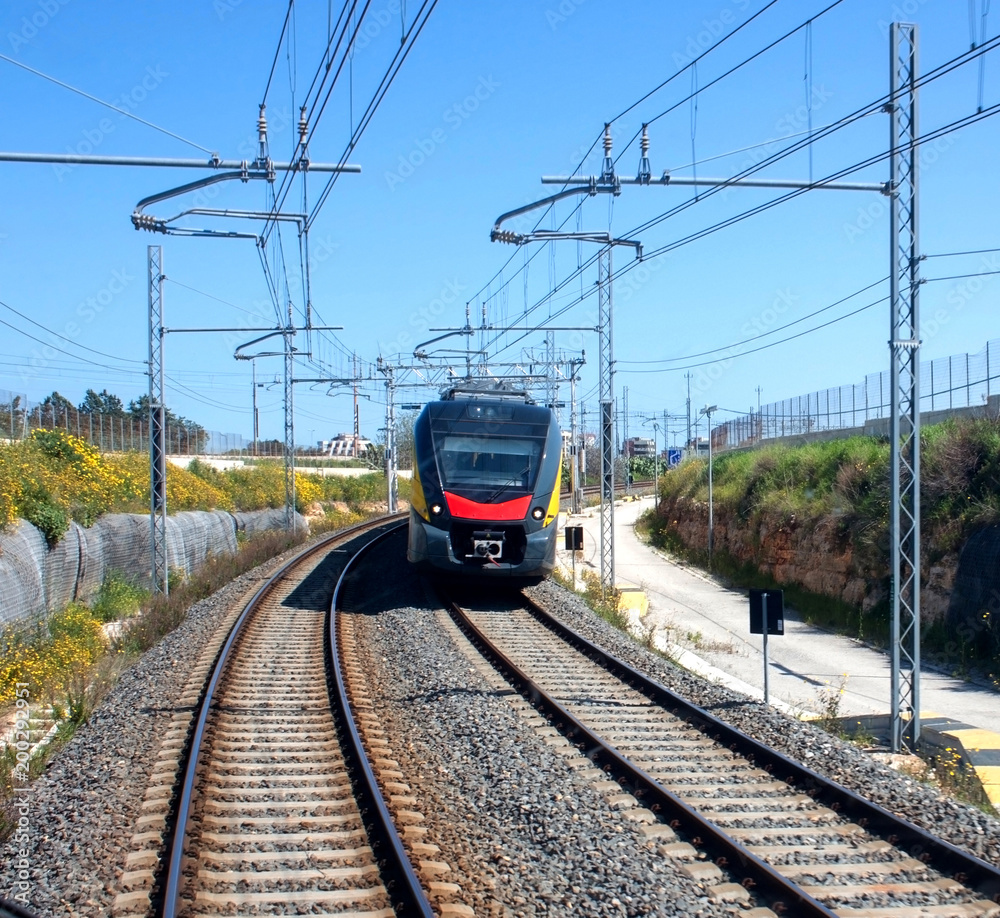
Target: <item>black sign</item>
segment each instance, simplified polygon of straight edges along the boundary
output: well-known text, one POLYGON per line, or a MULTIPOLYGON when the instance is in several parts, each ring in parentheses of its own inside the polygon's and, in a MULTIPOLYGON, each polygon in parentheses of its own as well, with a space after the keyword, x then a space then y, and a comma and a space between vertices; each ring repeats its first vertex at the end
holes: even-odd
POLYGON ((569 551, 583 550, 583 526, 565 527, 565 549, 569 551))
POLYGON ((750 611, 750 634, 764 634, 764 605, 766 596, 767 616, 767 634, 772 635, 784 635, 784 621, 783 590, 776 590, 750 589, 749 593, 750 611))

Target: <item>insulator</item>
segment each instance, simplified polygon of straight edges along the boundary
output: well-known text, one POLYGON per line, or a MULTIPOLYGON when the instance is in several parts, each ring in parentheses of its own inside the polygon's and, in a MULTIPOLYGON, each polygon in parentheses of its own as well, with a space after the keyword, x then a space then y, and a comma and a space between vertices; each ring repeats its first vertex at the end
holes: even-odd
POLYGON ((642 124, 641 151, 642 156, 647 156, 649 149, 649 140, 647 128, 647 124, 642 124))
POLYGON ((299 136, 299 142, 304 145, 306 135, 308 132, 308 122, 305 115, 306 107, 304 104, 300 110, 300 116, 298 124, 299 136))
POLYGON ((258 122, 258 134, 259 143, 263 144, 266 143, 267 137, 267 126, 265 110, 266 110, 266 105, 262 103, 260 106, 258 122))
POLYGON ((612 139, 610 131, 610 123, 605 123, 605 130, 603 142, 605 157, 610 156, 612 148, 612 139))

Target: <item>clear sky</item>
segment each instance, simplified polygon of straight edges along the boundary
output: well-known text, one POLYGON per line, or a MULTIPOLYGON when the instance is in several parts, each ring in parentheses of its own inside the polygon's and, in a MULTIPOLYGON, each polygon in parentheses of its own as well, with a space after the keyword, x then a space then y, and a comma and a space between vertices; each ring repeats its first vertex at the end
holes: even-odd
MULTIPOLYGON (((349 159, 363 172, 340 177, 317 211, 326 178, 314 173, 306 186, 314 321, 344 330, 312 337, 312 360, 299 360, 297 377, 350 376, 355 353, 365 373, 379 355, 412 363, 413 346, 471 318, 492 325, 594 325, 596 267, 574 274, 598 247, 569 241, 514 248, 488 239, 496 216, 556 191, 539 178, 580 171, 600 172, 599 134, 610 120, 619 173, 634 176, 640 159, 636 134, 648 120, 652 174, 730 176, 880 99, 888 91, 890 21, 920 24, 920 72, 929 72, 1000 31, 1000 10, 983 17, 984 0, 843 0, 825 13, 832 0, 698 0, 694 2, 582 0, 439 1, 349 159), (722 76, 813 16, 813 22, 727 76, 722 76)), ((271 157, 286 161, 339 3, 297 2, 283 41, 286 0, 8 0, 0 17, 0 54, 149 122, 143 124, 3 59, 2 150, 245 160, 255 155, 258 106, 266 95, 271 157)), ((888 366, 889 309, 884 301, 807 335, 742 357, 740 353, 837 319, 887 295, 886 283, 783 332, 775 330, 882 280, 890 273, 887 199, 870 192, 814 191, 638 264, 614 282, 616 392, 628 385, 633 434, 643 414, 684 413, 687 373, 692 373, 692 403, 736 410, 861 379, 888 366)), ((294 223, 271 235, 262 259, 253 240, 152 235, 134 230, 129 217, 138 200, 207 175, 209 170, 0 163, 4 191, 0 242, 0 387, 37 401, 56 389, 78 404, 87 388, 108 389, 128 401, 147 392, 147 245, 163 245, 166 327, 273 327, 277 314, 262 261, 301 325, 304 299, 294 223)), ((1000 248, 997 118, 988 117, 924 146, 921 170, 921 247, 924 278, 983 273, 981 277, 926 283, 921 290, 923 359, 977 351, 1000 333, 998 253, 944 257, 950 253, 1000 248)), ((649 254, 777 197, 774 191, 737 189, 694 202, 691 187, 625 187, 621 194, 560 203, 541 225, 635 237, 649 254), (637 231, 686 201, 693 205, 637 231)), ((213 430, 251 434, 251 364, 233 359, 234 347, 257 336, 241 334, 168 334, 165 345, 168 408, 213 430)), ((420 4, 417 0, 371 0, 352 61, 341 74, 309 142, 313 162, 337 162, 420 4)), ((765 169, 768 178, 820 178, 886 152, 889 117, 875 112, 765 169)), ((929 84, 921 93, 920 129, 924 134, 1000 102, 1000 57, 994 52, 929 84)), ((296 442, 308 443, 352 428, 350 390, 298 384, 296 388, 296 442)), ((148 208, 163 218, 194 206, 252 210, 271 207, 266 182, 232 182, 148 208)), ((256 359, 262 437, 282 437, 280 358, 256 359)), ((556 348, 588 357, 580 389, 596 418, 597 335, 556 332, 556 348)), ((542 350, 543 334, 483 335, 494 359, 510 363, 542 350)), ((385 420, 381 379, 362 386, 361 432, 374 439, 385 420)), ((178 226, 256 232, 260 223, 198 216, 178 221, 178 226)), ((848 176, 867 183, 889 179, 884 159, 848 176)), ((283 209, 301 209, 304 184, 296 179, 283 209)), ((633 260, 630 249, 617 248, 616 272, 633 260)), ((456 336, 433 347, 463 348, 467 339, 456 336)), ((399 400, 420 401, 435 395, 414 389, 399 400)))

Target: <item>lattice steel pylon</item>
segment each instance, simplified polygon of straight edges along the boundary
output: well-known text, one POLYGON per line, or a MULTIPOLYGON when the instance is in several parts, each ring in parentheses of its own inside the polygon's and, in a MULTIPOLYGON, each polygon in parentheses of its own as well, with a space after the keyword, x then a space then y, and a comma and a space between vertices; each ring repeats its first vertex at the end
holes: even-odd
POLYGON ((164 396, 164 341, 162 284, 164 277, 162 270, 162 247, 150 245, 147 250, 148 254, 149 393, 148 414, 150 437, 150 483, 151 582, 154 593, 168 594, 168 568, 166 534, 166 430, 164 396))
POLYGON ((894 752, 918 747, 920 734, 920 505, 919 264, 917 106, 918 29, 916 24, 893 23, 891 33, 890 79, 891 155, 891 336, 890 340, 891 408, 891 509, 890 528, 891 550, 891 747, 894 752))
POLYGON ((288 323, 282 335, 284 355, 284 470, 285 496, 285 525, 287 531, 293 532, 295 528, 295 503, 296 499, 294 469, 294 409, 293 405, 294 353, 293 345, 295 330, 292 319, 292 304, 288 304, 288 323))
POLYGON ((601 251, 598 262, 599 338, 599 396, 601 416, 601 451, 600 455, 601 493, 600 537, 602 599, 613 595, 615 584, 614 518, 614 377, 613 352, 612 258, 613 244, 609 243, 601 251))
POLYGON ((387 512, 393 515, 398 509, 398 488, 396 447, 395 436, 395 391, 394 366, 386 364, 380 367, 385 375, 386 399, 386 434, 385 457, 385 471, 387 483, 387 512))

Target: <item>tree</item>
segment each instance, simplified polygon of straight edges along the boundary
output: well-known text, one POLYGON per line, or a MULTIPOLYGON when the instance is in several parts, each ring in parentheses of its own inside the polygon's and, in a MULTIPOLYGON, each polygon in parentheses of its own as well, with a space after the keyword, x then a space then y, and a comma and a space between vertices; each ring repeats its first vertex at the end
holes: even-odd
POLYGON ((75 406, 66 398, 56 391, 53 391, 53 393, 45 398, 41 404, 43 409, 52 412, 56 412, 63 413, 68 410, 76 411, 75 406))
POLYGON ((38 418, 39 425, 62 426, 69 427, 71 420, 75 423, 77 419, 77 410, 73 403, 56 391, 55 391, 41 402, 38 418))
MULTIPOLYGON (((143 394, 139 399, 130 401, 128 408, 129 415, 133 418, 144 422, 148 420, 150 400, 148 394, 143 394)), ((175 415, 170 409, 165 407, 164 412, 165 421, 168 427, 184 423, 190 423, 175 415)))
POLYGON ((414 410, 400 414, 395 420, 395 438, 397 469, 409 469, 413 467, 414 444, 414 425, 419 412, 414 410))
POLYGON ((79 407, 80 412, 86 414, 99 414, 114 417, 125 417, 124 405, 119 397, 110 393, 105 388, 101 393, 97 393, 92 389, 87 389, 84 400, 79 407))

